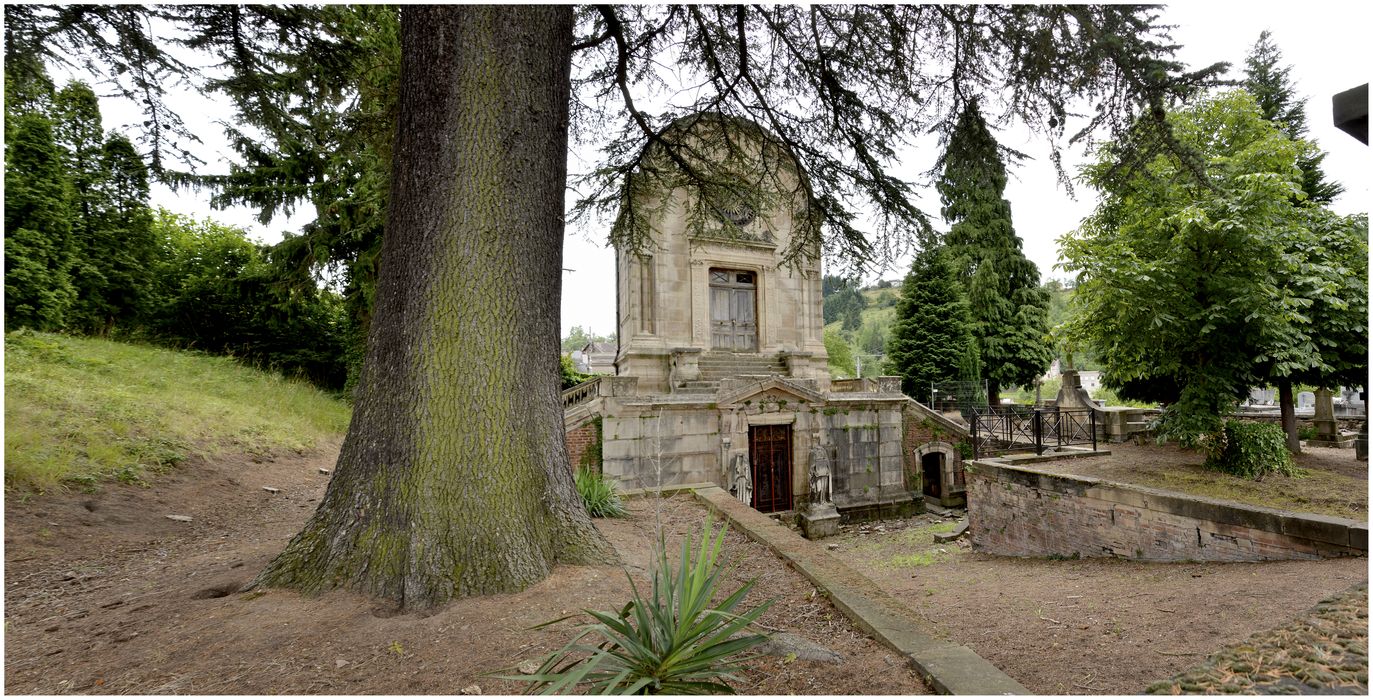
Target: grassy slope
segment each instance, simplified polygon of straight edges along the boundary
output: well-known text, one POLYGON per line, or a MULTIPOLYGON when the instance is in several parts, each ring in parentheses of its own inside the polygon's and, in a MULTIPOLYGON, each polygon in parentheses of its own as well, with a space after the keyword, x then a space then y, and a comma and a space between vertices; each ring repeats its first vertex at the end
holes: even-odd
POLYGON ((346 431, 351 409, 343 402, 307 384, 239 365, 229 358, 100 340, 21 331, 5 337, 5 491, 33 491, 65 484, 90 486, 107 477, 137 483, 148 472, 167 468, 193 454, 210 455, 225 451, 261 454, 283 450, 306 451, 346 431))

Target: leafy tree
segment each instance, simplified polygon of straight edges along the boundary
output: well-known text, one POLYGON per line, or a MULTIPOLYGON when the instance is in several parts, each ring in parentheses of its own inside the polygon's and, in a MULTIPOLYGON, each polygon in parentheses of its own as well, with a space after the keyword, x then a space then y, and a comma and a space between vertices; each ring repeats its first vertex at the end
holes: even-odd
POLYGON ((889 372, 902 377, 902 388, 906 395, 928 401, 931 383, 959 379, 975 380, 976 376, 964 376, 969 368, 963 366, 970 355, 977 356, 971 318, 963 284, 946 248, 933 243, 923 247, 915 257, 903 283, 896 307, 896 316, 887 345, 887 367, 889 372))
POLYGON ((834 330, 825 330, 823 339, 828 359, 828 365, 831 375, 843 378, 855 378, 857 375, 852 348, 841 334, 834 330))
POLYGON ((615 342, 615 334, 601 335, 593 333, 580 326, 573 326, 568 336, 562 339, 561 348, 564 353, 576 350, 580 350, 590 343, 615 342))
MULTIPOLYGON (((1275 124, 1291 140, 1304 140, 1308 136, 1304 101, 1296 94, 1290 78, 1290 66, 1283 66, 1281 52, 1273 41, 1270 33, 1264 30, 1245 61, 1245 79, 1242 84, 1255 98, 1264 118, 1275 124)), ((1327 179, 1321 166, 1326 154, 1313 146, 1298 155, 1297 165, 1301 173, 1302 193, 1307 201, 1318 204, 1328 204, 1343 192, 1343 186, 1327 179)), ((1281 375, 1272 377, 1278 388, 1282 423, 1287 436, 1287 447, 1296 454, 1300 449, 1291 376, 1281 375)), ((1345 346, 1356 350, 1361 344, 1356 338, 1345 346)), ((1325 373, 1317 371, 1314 375, 1317 384, 1325 373)), ((1330 334, 1339 335, 1339 330, 1330 328, 1330 334)), ((1367 381, 1361 377, 1355 384, 1361 385, 1367 381)), ((1349 299, 1349 294, 1339 294, 1340 298, 1349 299)), ((1361 345, 1367 346, 1365 337, 1361 345)))
MULTIPOLYGON (((398 108, 380 268, 355 416, 329 490, 314 517, 258 581, 310 590, 344 586, 425 608, 457 595, 518 588, 543 577, 554 562, 592 560, 606 551, 575 495, 560 435, 556 350, 566 142, 570 130, 609 137, 604 160, 577 183, 585 194, 573 216, 619 213, 611 238, 629 251, 651 244, 645 211, 619 208, 660 177, 679 183, 705 205, 752 206, 777 189, 779 173, 767 166, 716 178, 692 166, 691 150, 707 149, 740 163, 753 157, 723 128, 706 144, 666 130, 684 114, 709 112, 754 118, 807 177, 797 179, 807 206, 797 213, 792 259, 832 252, 858 264, 929 222, 910 200, 910 186, 886 172, 898 144, 919 133, 951 130, 966 94, 995 91, 1005 95, 1005 113, 1052 137, 1062 136, 1068 108, 1090 102, 1080 139, 1103 127, 1120 131, 1142 113, 1156 123, 1169 100, 1189 95, 1220 69, 1185 73, 1152 9, 1129 6, 786 6, 406 7, 401 15, 398 108), (691 75, 702 88, 654 115, 634 102, 638 87, 654 85, 664 63, 691 75), (874 211, 875 236, 859 228, 855 213, 864 202, 874 211)), ((356 49, 354 34, 300 31, 296 20, 331 21, 307 7, 96 8, 87 11, 6 7, 11 34, 37 54, 94 43, 90 56, 126 62, 147 35, 134 20, 154 11, 208 35, 201 45, 224 59, 243 100, 288 106, 275 91, 287 57, 318 39, 319 72, 335 78, 333 56, 356 49), (75 30, 105 23, 130 33, 75 30)), ((167 54, 147 52, 132 81, 173 66, 167 54)), ((1132 143, 1141 158, 1174 148, 1162 127, 1155 138, 1132 143)), ((154 114, 161 98, 154 84, 148 99, 154 114)))
POLYGON ((1309 146, 1290 140, 1264 118, 1249 94, 1234 90, 1170 115, 1178 139, 1203 153, 1209 180, 1203 184, 1186 176, 1190 166, 1178 158, 1159 156, 1133 177, 1122 181, 1110 175, 1118 157, 1112 144, 1101 149, 1098 162, 1085 170, 1084 179, 1103 190, 1101 204, 1079 229, 1060 240, 1068 269, 1079 273, 1068 337, 1098 348, 1106 374, 1128 399, 1174 401, 1165 417, 1165 433, 1189 445, 1200 435, 1218 430, 1221 417, 1266 374, 1289 376, 1331 365, 1319 352, 1320 334, 1307 317, 1314 304, 1341 308, 1348 302, 1336 299, 1333 278, 1340 273, 1321 260, 1319 236, 1313 234, 1312 219, 1320 210, 1298 203, 1301 179, 1296 160, 1309 146))
POLYGON ((936 182, 943 204, 943 216, 952 226, 945 239, 955 265, 967 285, 973 329, 988 386, 989 402, 997 405, 1000 386, 1030 385, 1049 367, 1053 352, 1048 340, 1048 297, 1041 288, 1037 266, 1023 255, 1021 239, 1014 233, 1009 202, 1003 196, 1007 178, 1001 148, 989 131, 975 99, 970 101, 962 112, 942 159, 942 177, 936 182))
POLYGON ((155 338, 168 344, 233 355, 249 363, 302 377, 330 389, 342 388, 345 378, 342 303, 332 291, 314 289, 307 292, 281 281, 281 267, 270 260, 271 250, 251 242, 240 229, 159 210, 152 227, 161 248, 152 267, 147 331, 155 338))
MULTIPOLYGON (((1264 118, 1278 125, 1285 135, 1294 140, 1307 139, 1307 127, 1304 101, 1295 93, 1290 76, 1291 67, 1281 65, 1283 54, 1273 41, 1269 31, 1264 29, 1245 61, 1245 78, 1241 85, 1254 96, 1264 118)), ((1327 179, 1321 165, 1327 154, 1313 148, 1299 156, 1298 166, 1302 174, 1302 190, 1309 201, 1324 204, 1330 203, 1344 191, 1344 186, 1327 179)))
POLYGON ((570 356, 565 354, 560 356, 561 389, 565 390, 577 385, 588 380, 594 375, 588 374, 584 374, 578 371, 570 356))
POLYGON ((1259 374, 1278 387, 1281 420, 1288 451, 1300 453, 1300 440, 1295 414, 1294 383, 1334 389, 1340 386, 1366 386, 1368 374, 1368 279, 1367 272, 1368 234, 1366 214, 1348 217, 1338 216, 1321 206, 1301 206, 1307 232, 1290 240, 1285 255, 1301 263, 1291 269, 1287 285, 1299 299, 1310 300, 1310 305, 1299 309, 1294 319, 1304 330, 1276 349, 1264 349, 1258 357, 1259 374), (1295 365, 1286 359, 1294 353, 1299 361, 1295 365))

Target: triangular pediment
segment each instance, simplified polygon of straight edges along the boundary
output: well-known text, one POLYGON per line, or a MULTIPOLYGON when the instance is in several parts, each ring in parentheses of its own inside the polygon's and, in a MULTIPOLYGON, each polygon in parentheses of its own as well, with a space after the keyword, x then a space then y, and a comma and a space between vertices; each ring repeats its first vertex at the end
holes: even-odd
POLYGON ((791 382, 786 379, 775 376, 736 388, 720 396, 717 403, 723 406, 743 403, 746 401, 760 403, 764 401, 775 402, 782 400, 798 403, 823 403, 827 400, 824 394, 791 382))

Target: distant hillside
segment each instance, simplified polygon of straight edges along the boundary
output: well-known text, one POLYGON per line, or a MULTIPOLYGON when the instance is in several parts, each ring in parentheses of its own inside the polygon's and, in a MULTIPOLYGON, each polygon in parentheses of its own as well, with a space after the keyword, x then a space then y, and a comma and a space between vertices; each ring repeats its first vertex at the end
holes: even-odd
MULTIPOLYGON (((842 319, 833 321, 825 326, 826 335, 839 336, 848 347, 856 360, 861 360, 861 375, 870 377, 883 374, 881 355, 885 353, 885 346, 890 327, 895 321, 895 306, 900 294, 899 282, 888 288, 868 287, 859 290, 866 303, 859 315, 859 321, 856 328, 844 329, 842 319)), ((831 375, 837 378, 855 376, 859 368, 857 361, 853 367, 831 363, 831 375)))
POLYGON ((151 471, 166 469, 191 455, 228 451, 265 454, 286 450, 305 451, 340 436, 346 430, 351 410, 345 402, 308 384, 246 367, 229 358, 102 340, 20 331, 5 336, 5 491, 37 491, 63 485, 93 488, 104 478, 138 483, 151 471))

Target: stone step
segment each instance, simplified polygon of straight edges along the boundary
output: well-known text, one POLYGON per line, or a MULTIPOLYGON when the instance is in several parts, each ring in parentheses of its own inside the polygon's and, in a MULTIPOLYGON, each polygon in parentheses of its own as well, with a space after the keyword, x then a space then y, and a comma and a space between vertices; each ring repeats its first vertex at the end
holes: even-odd
POLYGON ((720 368, 751 367, 785 368, 787 366, 783 363, 749 362, 736 362, 717 362, 713 363, 699 362, 698 366, 704 368, 720 368))
POLYGON ((765 367, 736 367, 732 368, 700 368, 702 375, 727 376, 750 375, 763 375, 778 374, 783 376, 787 376, 788 372, 785 368, 765 367))
POLYGON ((746 365, 785 366, 785 362, 779 360, 767 358, 749 359, 744 358, 718 359, 703 359, 697 360, 700 366, 746 365))
POLYGON ((718 388, 719 383, 714 381, 702 380, 695 380, 691 381, 684 381, 679 383, 679 388, 698 389, 713 389, 718 388))

